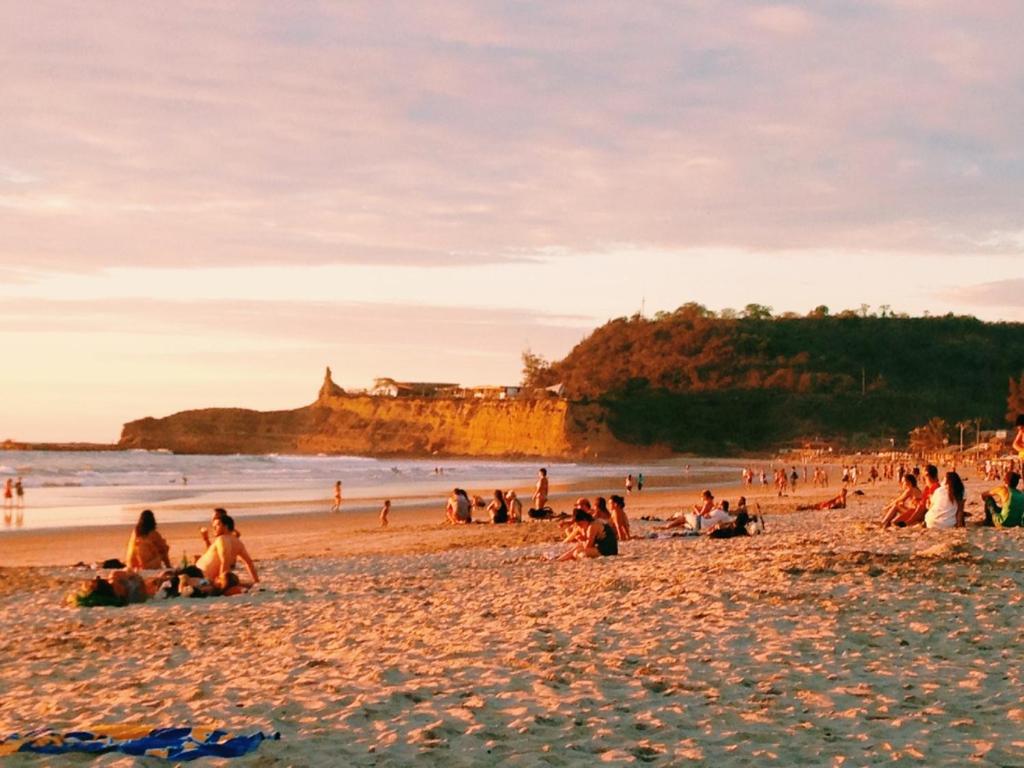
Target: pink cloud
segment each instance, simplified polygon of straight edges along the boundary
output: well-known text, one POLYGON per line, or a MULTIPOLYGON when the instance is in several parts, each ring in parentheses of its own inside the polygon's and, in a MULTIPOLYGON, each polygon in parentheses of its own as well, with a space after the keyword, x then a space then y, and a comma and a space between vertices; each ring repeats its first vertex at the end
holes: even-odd
POLYGON ((478 264, 515 260, 548 247, 582 250, 618 243, 675 248, 709 245, 751 248, 902 248, 951 252, 992 250, 990 233, 1017 228, 1022 164, 1017 136, 1024 101, 1017 86, 1024 66, 1013 31, 1024 18, 1021 7, 1001 1, 969 14, 958 3, 877 3, 810 12, 803 3, 622 6, 600 0, 577 6, 450 2, 408 7, 369 3, 282 6, 274 3, 127 5, 96 11, 79 4, 56 2, 0 8, 0 97, 8 107, 0 132, 5 154, 0 171, 0 266, 84 270, 120 265, 321 263, 478 264))

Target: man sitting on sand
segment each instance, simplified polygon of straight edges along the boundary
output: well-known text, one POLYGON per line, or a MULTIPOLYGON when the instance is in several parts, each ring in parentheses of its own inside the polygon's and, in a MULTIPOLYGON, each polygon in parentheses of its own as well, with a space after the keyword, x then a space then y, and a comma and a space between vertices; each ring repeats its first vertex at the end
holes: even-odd
POLYGON ((259 581, 255 565, 240 538, 233 535, 234 523, 229 514, 215 515, 211 521, 211 527, 214 538, 207 550, 196 562, 196 567, 203 572, 204 576, 218 591, 223 592, 233 587, 240 586, 238 577, 231 571, 239 558, 243 561, 253 584, 259 581))
POLYGON ((1017 472, 1009 471, 1004 474, 1002 485, 981 494, 985 508, 985 518, 983 524, 987 526, 1010 527, 1020 527, 1024 521, 1024 494, 1018 488, 1021 477, 1017 472))
POLYGON ((795 508, 799 511, 810 510, 827 510, 846 509, 847 488, 843 487, 838 495, 824 501, 817 503, 799 505, 795 508))

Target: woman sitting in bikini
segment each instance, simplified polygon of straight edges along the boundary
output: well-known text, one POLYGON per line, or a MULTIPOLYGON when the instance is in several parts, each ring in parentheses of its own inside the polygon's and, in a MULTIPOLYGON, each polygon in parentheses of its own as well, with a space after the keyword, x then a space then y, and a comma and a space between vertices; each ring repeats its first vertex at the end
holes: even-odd
POLYGON ((573 511, 573 524, 564 540, 571 545, 557 560, 561 561, 614 555, 618 555, 618 542, 614 528, 610 523, 600 520, 595 520, 591 514, 578 508, 573 511))
POLYGON ((889 528, 895 519, 902 514, 913 512, 917 507, 923 494, 917 485, 917 477, 912 473, 906 473, 901 480, 902 491, 884 507, 881 523, 882 528, 889 528))

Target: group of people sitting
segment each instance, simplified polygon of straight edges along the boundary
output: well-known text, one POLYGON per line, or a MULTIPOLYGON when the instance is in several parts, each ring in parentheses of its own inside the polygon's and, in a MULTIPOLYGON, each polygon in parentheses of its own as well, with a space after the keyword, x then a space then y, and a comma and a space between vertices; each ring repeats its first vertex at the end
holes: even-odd
POLYGON ((923 489, 918 474, 911 472, 905 473, 900 480, 900 492, 884 507, 880 523, 882 528, 905 527, 923 524, 926 528, 943 528, 964 527, 966 519, 965 506, 965 486, 959 474, 954 471, 947 472, 940 482, 938 469, 933 463, 925 467, 923 489))
MULTIPOLYGON (((965 485, 956 471, 946 472, 940 482, 937 466, 930 464, 925 468, 923 486, 916 473, 906 473, 900 481, 901 492, 884 507, 881 523, 882 528, 911 526, 921 524, 928 528, 942 528, 965 527, 968 514, 965 510, 965 485)), ((1003 527, 1018 527, 1024 524, 1024 494, 1019 490, 1020 474, 1012 470, 1004 473, 1001 485, 980 495, 986 512, 981 525, 1003 527)))
POLYGON ((445 522, 452 524, 468 524, 473 522, 473 509, 481 509, 491 524, 522 523, 523 506, 514 489, 505 490, 495 489, 491 500, 487 502, 479 496, 475 496, 471 499, 464 489, 454 488, 446 503, 445 522))
POLYGON ((200 533, 206 550, 191 563, 184 562, 177 569, 171 566, 169 546, 157 527, 155 516, 151 510, 143 510, 129 538, 124 567, 113 571, 105 578, 99 575, 70 597, 74 605, 119 605, 142 602, 151 597, 191 596, 196 597, 240 594, 259 581, 255 565, 244 544, 231 516, 223 508, 216 508, 213 514, 209 529, 201 526, 200 533), (234 570, 239 560, 244 564, 250 580, 243 584, 234 570))
POLYGON ((701 492, 700 500, 692 506, 691 511, 681 511, 671 518, 667 524, 655 529, 662 531, 681 529, 706 534, 713 538, 726 538, 749 535, 752 529, 756 531, 763 531, 763 521, 760 515, 749 513, 746 497, 740 496, 734 509, 730 509, 729 500, 716 501, 710 489, 706 489, 701 492))

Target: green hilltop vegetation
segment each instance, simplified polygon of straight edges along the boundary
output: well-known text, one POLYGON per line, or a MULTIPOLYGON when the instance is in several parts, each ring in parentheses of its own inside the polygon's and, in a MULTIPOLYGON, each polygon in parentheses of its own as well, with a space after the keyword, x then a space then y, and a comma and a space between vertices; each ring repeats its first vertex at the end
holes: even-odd
MULTIPOLYGON (((524 353, 524 383, 536 385, 564 384, 567 398, 604 405, 612 432, 619 439, 635 445, 666 445, 676 451, 737 453, 821 440, 851 449, 906 446, 909 431, 937 416, 951 425, 981 419, 982 428, 1002 428, 1007 425, 1008 382, 1024 381, 1024 323, 986 323, 969 316, 920 317, 849 310, 833 315, 823 305, 805 316, 790 313, 775 317, 767 306, 750 305, 744 310, 714 312, 691 302, 670 313, 614 319, 597 329, 562 360, 550 363, 529 352, 524 353)), ((959 441, 959 429, 949 439, 959 441)))

